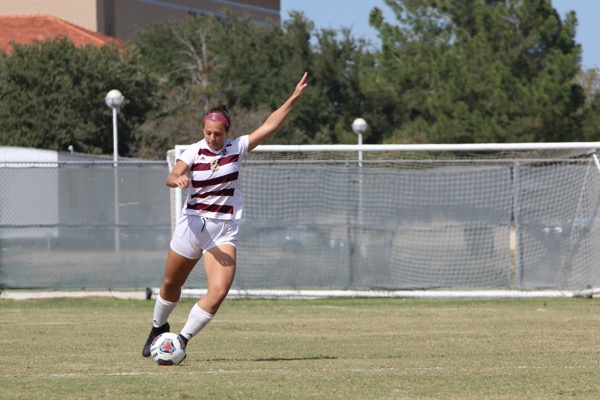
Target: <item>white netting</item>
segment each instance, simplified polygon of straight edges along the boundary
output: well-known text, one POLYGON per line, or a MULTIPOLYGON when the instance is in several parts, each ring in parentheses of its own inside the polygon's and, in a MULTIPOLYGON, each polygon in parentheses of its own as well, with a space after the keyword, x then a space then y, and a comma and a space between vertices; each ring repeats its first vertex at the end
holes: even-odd
MULTIPOLYGON (((558 144, 361 146, 259 146, 245 162, 242 174, 245 204, 238 250, 239 269, 234 286, 235 290, 282 289, 386 290, 446 289, 455 290, 521 290, 544 289, 571 291, 600 286, 600 275, 598 267, 600 172, 594 159, 597 143, 558 144)), ((173 222, 183 205, 184 196, 176 189, 172 204, 173 222)), ((205 286, 203 274, 199 273, 187 284, 191 287, 205 286)), ((178 146, 169 153, 170 165, 187 146, 178 146)))

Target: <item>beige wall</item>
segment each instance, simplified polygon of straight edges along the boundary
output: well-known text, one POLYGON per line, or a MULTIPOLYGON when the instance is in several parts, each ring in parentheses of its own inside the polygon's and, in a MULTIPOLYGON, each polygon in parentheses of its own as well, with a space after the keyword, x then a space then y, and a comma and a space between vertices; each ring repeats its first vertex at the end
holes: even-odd
POLYGON ((0 0, 0 14, 10 15, 19 14, 50 14, 67 21, 93 31, 98 31, 96 0, 0 0))
MULTIPOLYGON (((134 31, 156 21, 166 21, 176 19, 182 19, 188 17, 188 11, 179 9, 179 7, 195 10, 197 14, 203 14, 220 13, 226 6, 218 1, 210 0, 177 0, 149 2, 143 2, 132 0, 115 0, 114 5, 114 34, 109 31, 105 32, 125 40, 130 38, 134 31)), ((236 15, 259 21, 271 22, 278 24, 280 20, 280 0, 236 0, 237 3, 242 3, 257 7, 261 7, 273 10, 278 13, 264 12, 251 7, 237 6, 227 6, 236 15)), ((106 7, 108 15, 111 7, 106 7)))
MULTIPOLYGON (((145 2, 133 0, 0 0, 0 14, 33 14, 38 13, 51 14, 57 17, 88 29, 117 37, 124 40, 128 40, 137 28, 145 27, 152 22, 186 18, 188 11, 179 8, 192 9, 198 14, 209 13, 220 13, 226 5, 214 0, 157 0, 145 2)), ((278 24, 280 20, 280 0, 236 0, 241 6, 229 6, 235 15, 248 17, 254 20, 270 22, 278 24), (256 9, 252 7, 261 7, 268 10, 256 9), (245 3, 251 7, 244 7, 245 3)))

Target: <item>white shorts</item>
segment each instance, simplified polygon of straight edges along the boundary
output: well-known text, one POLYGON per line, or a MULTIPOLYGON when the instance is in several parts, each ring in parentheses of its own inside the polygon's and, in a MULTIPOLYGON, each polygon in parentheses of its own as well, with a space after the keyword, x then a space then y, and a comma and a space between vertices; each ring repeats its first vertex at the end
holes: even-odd
POLYGON ((183 214, 179 219, 174 233, 170 243, 171 249, 178 254, 189 259, 197 259, 201 257, 203 253, 216 246, 224 244, 230 244, 237 248, 237 243, 239 227, 238 221, 234 220, 218 220, 183 214))

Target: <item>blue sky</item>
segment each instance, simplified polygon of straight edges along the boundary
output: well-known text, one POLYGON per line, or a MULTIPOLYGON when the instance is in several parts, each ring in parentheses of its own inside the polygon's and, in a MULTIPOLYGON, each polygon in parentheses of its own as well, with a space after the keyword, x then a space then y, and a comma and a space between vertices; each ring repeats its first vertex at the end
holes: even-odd
MULTIPOLYGON (((377 7, 383 10, 386 18, 391 21, 395 21, 392 13, 382 0, 281 0, 281 19, 287 19, 290 10, 302 11, 311 20, 315 23, 317 29, 328 28, 338 29, 342 27, 351 27, 354 37, 365 37, 374 43, 378 43, 377 32, 368 25, 368 16, 371 9, 377 7)), ((582 45, 583 53, 582 64, 584 68, 600 67, 600 42, 597 38, 600 30, 600 24, 596 20, 600 13, 600 0, 552 0, 553 5, 563 19, 568 11, 573 10, 577 13, 578 25, 576 39, 578 43, 582 45)))

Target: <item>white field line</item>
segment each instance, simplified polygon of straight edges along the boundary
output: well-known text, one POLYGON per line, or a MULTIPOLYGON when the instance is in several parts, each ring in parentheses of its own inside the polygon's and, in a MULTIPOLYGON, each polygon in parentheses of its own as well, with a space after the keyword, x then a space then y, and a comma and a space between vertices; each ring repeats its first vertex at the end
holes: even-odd
MULTIPOLYGON (((154 372, 132 372, 80 373, 48 374, 34 374, 30 375, 8 374, 1 374, 0 378, 73 378, 96 377, 119 377, 142 376, 164 376, 165 374, 176 375, 210 375, 233 374, 277 373, 288 373, 290 369, 264 369, 242 370, 216 370, 200 371, 196 370, 192 371, 181 370, 180 367, 156 367, 161 370, 154 372)), ((345 369, 335 368, 336 371, 344 371, 362 374, 379 373, 387 373, 431 371, 452 371, 467 372, 523 370, 564 370, 595 369, 599 368, 599 365, 555 365, 553 366, 519 365, 514 366, 476 367, 470 368, 442 367, 438 366, 434 367, 370 368, 351 368, 345 369)))
POLYGON ((14 290, 6 289, 0 293, 0 299, 24 300, 54 298, 87 298, 100 297, 126 299, 138 299, 142 300, 146 298, 145 291, 117 291, 105 290, 99 291, 89 290, 67 290, 59 291, 37 290, 14 290))
MULTIPOLYGON (((228 295, 229 298, 256 298, 279 299, 308 299, 332 297, 377 298, 437 298, 444 299, 453 298, 457 299, 498 298, 537 298, 578 297, 594 297, 600 295, 600 288, 592 288, 578 291, 544 290, 468 290, 464 291, 458 290, 392 290, 388 291, 378 290, 277 290, 263 289, 247 290, 231 289, 228 295)), ((96 297, 145 300, 148 293, 144 291, 95 290, 70 290, 58 291, 6 289, 0 293, 0 299, 24 300, 52 298, 91 298, 96 297)), ((206 294, 206 289, 182 289, 182 297, 200 297, 206 294)), ((160 288, 148 288, 149 292, 155 296, 160 288)))

